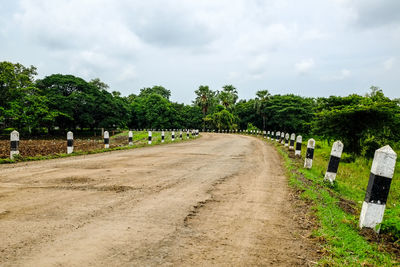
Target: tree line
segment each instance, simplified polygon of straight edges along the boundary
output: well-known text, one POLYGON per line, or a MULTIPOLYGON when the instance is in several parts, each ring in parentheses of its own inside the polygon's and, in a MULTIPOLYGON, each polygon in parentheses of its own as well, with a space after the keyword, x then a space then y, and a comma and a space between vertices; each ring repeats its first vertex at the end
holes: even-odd
POLYGON ((15 129, 26 135, 54 134, 86 129, 94 130, 99 128, 114 129, 140 128, 167 129, 194 128, 216 130, 252 129, 267 130, 278 130, 297 134, 318 136, 329 141, 339 139, 344 143, 347 152, 369 156, 379 147, 386 144, 396 145, 400 135, 400 100, 387 98, 380 88, 372 86, 370 92, 364 96, 353 94, 344 97, 336 96, 311 98, 291 94, 283 95, 271 95, 268 90, 259 90, 254 98, 246 100, 239 99, 237 89, 232 85, 225 85, 219 90, 212 90, 206 85, 201 85, 195 92, 195 98, 190 105, 170 101, 171 91, 159 85, 141 89, 139 94, 122 95, 117 91, 110 90, 109 86, 97 78, 88 81, 72 75, 53 74, 41 79, 36 79, 37 72, 34 66, 26 67, 18 63, 0 62, 0 131, 5 132, 15 129))

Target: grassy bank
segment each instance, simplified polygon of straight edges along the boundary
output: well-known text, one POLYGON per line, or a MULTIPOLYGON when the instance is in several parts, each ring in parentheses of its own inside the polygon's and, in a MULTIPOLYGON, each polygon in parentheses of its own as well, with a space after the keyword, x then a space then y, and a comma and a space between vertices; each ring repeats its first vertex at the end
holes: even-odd
POLYGON ((176 132, 175 133, 175 141, 172 141, 171 132, 165 132, 164 144, 161 141, 161 132, 152 132, 152 144, 148 146, 148 131, 143 131, 133 132, 133 145, 131 146, 128 145, 128 131, 125 131, 110 137, 110 145, 113 144, 113 141, 124 139, 125 144, 110 148, 106 149, 97 149, 85 151, 75 151, 70 154, 62 153, 58 153, 47 155, 41 155, 29 157, 16 156, 14 160, 8 158, 4 159, 0 159, 0 164, 12 163, 28 161, 33 161, 49 159, 62 158, 80 155, 94 154, 113 151, 120 150, 134 149, 142 147, 167 144, 179 142, 183 142, 192 140, 196 138, 191 135, 189 139, 186 138, 186 133, 184 133, 182 140, 179 139, 179 132, 176 132), (177 137, 176 135, 178 133, 177 137))
POLYGON ((324 265, 353 266, 365 265, 378 266, 390 266, 400 264, 400 176, 400 165, 397 161, 396 171, 392 182, 380 236, 366 229, 362 230, 358 229, 359 216, 367 187, 372 160, 367 160, 363 158, 353 158, 349 155, 344 154, 341 161, 335 184, 331 185, 322 181, 328 164, 331 147, 328 143, 317 140, 312 170, 303 169, 306 146, 302 146, 302 159, 293 158, 293 152, 289 153, 286 148, 274 141, 270 141, 282 155, 288 172, 290 185, 298 191, 302 199, 310 204, 310 211, 315 216, 318 227, 314 230, 312 237, 319 240, 323 254, 320 264, 324 265))

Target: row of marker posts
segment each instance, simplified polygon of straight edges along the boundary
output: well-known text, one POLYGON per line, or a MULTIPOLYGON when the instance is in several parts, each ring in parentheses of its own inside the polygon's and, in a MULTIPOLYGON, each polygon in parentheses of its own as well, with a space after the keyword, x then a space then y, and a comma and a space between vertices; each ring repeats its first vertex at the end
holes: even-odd
MULTIPOLYGON (((10 159, 14 159, 19 153, 19 132, 14 130, 10 135, 10 159)), ((73 132, 69 131, 67 134, 67 154, 73 153, 74 147, 74 143, 73 132)), ((110 143, 109 132, 105 130, 103 135, 104 141, 104 148, 109 148, 110 143)), ((133 146, 133 132, 129 130, 128 135, 128 142, 129 146, 133 146)), ((152 131, 148 131, 148 144, 152 144, 152 131)), ((197 137, 199 134, 199 130, 191 130, 192 137, 197 137)), ((162 129, 161 138, 161 142, 164 143, 165 139, 165 133, 162 129)), ((171 140, 175 142, 175 130, 172 130, 171 135, 171 140)), ((189 139, 190 135, 189 136, 190 131, 186 130, 187 133, 186 138, 189 139)), ((180 134, 179 137, 182 141, 182 130, 180 130, 180 134)))
MULTIPOLYGON (((389 145, 387 145, 375 151, 375 153, 371 168, 370 176, 360 215, 359 226, 361 228, 369 228, 373 229, 377 232, 379 232, 379 226, 382 222, 392 179, 393 177, 396 163, 397 155, 389 145)), ((340 160, 344 146, 341 141, 335 141, 332 146, 329 162, 325 173, 324 180, 332 184, 333 184, 336 178, 340 160)), ((288 133, 268 131, 267 136, 268 140, 275 140, 285 145, 285 147, 289 146, 289 150, 295 149, 295 156, 301 157, 302 136, 298 135, 297 139, 293 133, 290 137, 290 143, 288 146, 289 137, 288 133), (294 149, 294 140, 296 139, 296 145, 294 149)), ((315 144, 315 140, 312 138, 308 140, 304 167, 311 170, 314 154, 315 144)))
MULTIPOLYGON (((370 176, 360 215, 359 228, 371 228, 379 233, 379 226, 383 219, 385 208, 396 163, 397 155, 389 145, 376 150, 371 168, 370 176)), ((296 136, 294 133, 290 135, 290 142, 288 133, 277 131, 266 131, 266 139, 273 140, 282 144, 290 150, 295 152, 295 156, 301 157, 302 139, 301 135, 296 136)), ((324 180, 333 184, 336 178, 340 160, 344 146, 341 141, 335 141, 332 146, 329 162, 325 173, 324 180)), ((304 168, 311 169, 313 161, 316 141, 312 138, 308 140, 306 154, 304 164, 304 168)), ((239 134, 243 132, 252 135, 260 133, 255 130, 249 130, 245 131, 239 130, 239 134)), ((224 130, 218 132, 224 133, 224 130)), ((265 139, 265 130, 263 133, 265 139)))

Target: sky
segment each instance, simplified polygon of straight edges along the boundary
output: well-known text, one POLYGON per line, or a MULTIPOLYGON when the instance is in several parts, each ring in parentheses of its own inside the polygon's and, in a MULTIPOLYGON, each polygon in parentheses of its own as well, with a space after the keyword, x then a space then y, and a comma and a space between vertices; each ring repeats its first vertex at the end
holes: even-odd
POLYGON ((123 95, 138 94, 141 88, 161 85, 172 91, 171 100, 189 104, 195 97, 194 91, 201 85, 207 85, 213 90, 220 90, 223 85, 232 84, 238 89, 240 99, 254 98, 256 91, 268 89, 271 94, 293 94, 312 97, 336 95, 344 96, 354 93, 364 95, 372 85, 382 88, 386 96, 400 98, 400 0, 392 0, 203 0, 0 0, 0 61, 8 61, 38 68, 38 79, 56 73, 75 75, 88 80, 99 78, 110 86, 110 91, 120 91, 123 95))

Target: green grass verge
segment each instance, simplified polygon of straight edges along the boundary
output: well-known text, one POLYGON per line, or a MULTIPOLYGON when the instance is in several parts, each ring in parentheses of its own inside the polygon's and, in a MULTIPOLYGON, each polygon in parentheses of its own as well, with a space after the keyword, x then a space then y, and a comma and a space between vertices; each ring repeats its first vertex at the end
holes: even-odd
MULTIPOLYGON (((8 158, 6 159, 0 159, 0 164, 7 164, 19 162, 34 161, 51 159, 71 157, 74 156, 94 154, 120 150, 137 149, 137 148, 168 144, 173 143, 190 141, 201 137, 201 134, 197 137, 192 137, 191 134, 189 139, 186 138, 186 132, 181 141, 179 138, 179 132, 178 135, 178 139, 175 135, 175 141, 172 141, 171 132, 165 133, 164 143, 161 142, 161 132, 152 132, 152 144, 148 146, 148 132, 142 131, 138 132, 133 132, 133 145, 129 146, 128 144, 121 146, 105 149, 100 149, 85 151, 74 151, 72 154, 60 153, 42 156, 27 157, 23 157, 18 155, 12 160, 8 158)), ((110 137, 110 142, 111 144, 113 139, 120 138, 124 136, 128 137, 128 131, 125 131, 110 137)))
MULTIPOLYGON (((380 242, 371 242, 362 234, 358 226, 361 204, 365 196, 365 190, 367 186, 371 161, 360 158, 356 158, 354 162, 341 162, 335 184, 331 185, 323 182, 323 178, 327 167, 331 148, 329 144, 317 140, 317 144, 314 155, 313 168, 309 170, 303 168, 303 160, 296 159, 289 156, 287 149, 275 142, 270 141, 284 158, 285 165, 288 171, 289 184, 301 192, 300 197, 306 201, 312 203, 310 208, 318 223, 318 227, 313 231, 313 236, 321 241, 321 245, 325 253, 318 264, 332 266, 399 266, 399 256, 390 251, 380 242), (350 209, 343 208, 343 203, 349 205, 350 209)), ((393 180, 387 207, 381 230, 387 236, 393 238, 394 244, 399 241, 399 225, 400 221, 399 198, 399 183, 393 180)), ((304 159, 306 147, 302 146, 302 158, 304 159)), ((399 174, 399 166, 397 166, 395 177, 399 174)), ((346 159, 350 155, 342 155, 346 159)))

